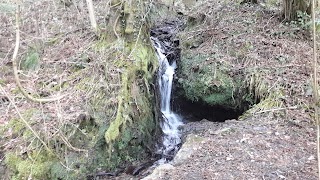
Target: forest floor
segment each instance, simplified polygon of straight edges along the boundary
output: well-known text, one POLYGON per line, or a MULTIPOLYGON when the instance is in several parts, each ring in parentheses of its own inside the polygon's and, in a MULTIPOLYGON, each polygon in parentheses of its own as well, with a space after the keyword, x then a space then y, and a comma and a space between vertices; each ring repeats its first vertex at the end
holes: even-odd
POLYGON ((197 140, 192 140, 193 144, 186 149, 190 152, 183 154, 184 158, 173 161, 172 165, 163 165, 159 167, 154 176, 145 179, 183 179, 187 180, 214 179, 294 179, 317 179, 317 174, 316 145, 314 141, 315 137, 315 128, 307 123, 305 119, 297 119, 293 121, 289 121, 271 116, 249 118, 244 121, 231 120, 224 123, 216 123, 205 121, 189 123, 184 127, 191 129, 189 137, 195 136, 197 140))

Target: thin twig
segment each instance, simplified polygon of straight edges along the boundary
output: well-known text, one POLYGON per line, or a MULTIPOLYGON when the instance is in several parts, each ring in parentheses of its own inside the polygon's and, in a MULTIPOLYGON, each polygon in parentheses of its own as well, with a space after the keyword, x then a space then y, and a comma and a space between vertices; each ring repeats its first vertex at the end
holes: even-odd
POLYGON ((73 150, 77 152, 85 152, 87 156, 88 154, 88 150, 84 149, 80 149, 75 147, 71 144, 70 143, 65 136, 61 133, 59 133, 59 135, 64 143, 66 144, 64 145, 68 145, 66 146, 73 150))
POLYGON ((316 49, 317 51, 316 40, 316 35, 315 16, 315 0, 312 0, 312 22, 313 40, 313 69, 314 67, 313 76, 313 88, 315 112, 315 118, 317 129, 317 150, 318 168, 318 177, 320 180, 320 143, 319 145, 320 141, 319 139, 320 137, 320 133, 319 114, 318 116, 319 110, 318 106, 319 98, 318 90, 317 73, 317 54, 316 49))
POLYGON ((278 108, 271 109, 260 111, 253 114, 259 114, 267 112, 275 111, 286 110, 292 109, 296 109, 299 107, 297 106, 292 106, 292 107, 278 108))
POLYGON ((33 129, 29 123, 24 119, 19 110, 14 101, 8 94, 4 89, 0 83, 0 88, 1 90, 4 94, 9 100, 11 104, 12 104, 18 115, 20 119, 26 126, 34 135, 37 139, 41 142, 48 152, 52 152, 51 151, 47 145, 33 129))
POLYGON ((120 36, 118 34, 116 29, 117 23, 120 17, 120 15, 118 15, 114 23, 113 28, 114 33, 116 36, 118 41, 120 38, 120 36))
POLYGON ((92 27, 95 32, 96 32, 98 31, 96 19, 95 17, 93 4, 92 0, 86 0, 88 8, 90 21, 92 27))

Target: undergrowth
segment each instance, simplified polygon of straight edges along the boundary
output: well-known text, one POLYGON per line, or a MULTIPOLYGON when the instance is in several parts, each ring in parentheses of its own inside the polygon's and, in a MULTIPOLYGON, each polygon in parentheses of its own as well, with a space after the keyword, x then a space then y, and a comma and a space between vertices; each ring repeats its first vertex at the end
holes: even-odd
MULTIPOLYGON (((126 163, 145 159, 152 146, 155 135, 156 124, 153 114, 153 90, 150 85, 153 81, 153 75, 156 70, 157 60, 149 39, 147 31, 142 25, 146 23, 150 4, 142 5, 140 1, 128 5, 126 1, 119 1, 112 6, 107 2, 95 2, 96 12, 99 16, 98 22, 101 26, 101 31, 98 35, 90 31, 86 11, 78 11, 86 6, 80 2, 74 1, 68 5, 51 1, 41 1, 34 3, 24 2, 22 10, 22 16, 38 20, 31 23, 28 18, 24 19, 20 30, 25 33, 21 37, 27 44, 22 43, 20 50, 22 84, 27 91, 40 97, 46 97, 57 92, 68 94, 65 98, 56 102, 40 104, 27 102, 14 84, 9 79, 3 91, 11 97, 7 104, 10 113, 0 115, 8 123, 1 127, 1 148, 5 155, 5 162, 8 171, 7 178, 18 179, 75 179, 84 178, 99 171, 110 171, 126 163), (40 138, 39 140, 21 118, 27 122, 40 138), (51 28, 46 29, 38 24, 40 22, 51 28), (40 28, 35 31, 28 26, 40 28), (39 37, 29 41, 30 37, 39 37), (40 44, 42 49, 35 48, 40 44), (110 18, 106 23, 105 18, 110 18), (12 108, 13 103, 17 108, 12 108), (69 18, 60 18, 65 16, 69 18)), ((10 57, 5 56, 3 62, 10 72, 10 57)), ((2 21, 3 27, 9 27, 8 32, 15 32, 14 28, 8 25, 9 21, 2 21)), ((6 19, 10 19, 12 14, 1 14, 6 19)), ((9 37, 15 37, 13 33, 9 37)))

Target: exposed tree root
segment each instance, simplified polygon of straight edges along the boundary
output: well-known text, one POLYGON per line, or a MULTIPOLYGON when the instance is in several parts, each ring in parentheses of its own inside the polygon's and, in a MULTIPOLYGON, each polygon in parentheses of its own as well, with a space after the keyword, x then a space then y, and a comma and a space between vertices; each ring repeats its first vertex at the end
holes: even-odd
POLYGON ((27 92, 25 91, 21 84, 20 79, 18 74, 18 70, 17 61, 16 61, 18 53, 20 42, 20 29, 19 25, 20 15, 20 5, 17 5, 16 12, 16 38, 15 47, 12 59, 13 68, 14 78, 17 85, 22 94, 29 100, 35 102, 43 103, 48 102, 56 101, 61 99, 66 96, 65 95, 61 96, 58 96, 50 98, 36 98, 31 95, 27 92))

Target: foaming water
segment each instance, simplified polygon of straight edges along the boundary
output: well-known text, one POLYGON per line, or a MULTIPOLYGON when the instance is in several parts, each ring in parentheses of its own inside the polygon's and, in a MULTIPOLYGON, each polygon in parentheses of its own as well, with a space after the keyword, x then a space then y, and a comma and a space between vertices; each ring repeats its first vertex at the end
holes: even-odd
POLYGON ((156 50, 159 61, 158 82, 161 100, 160 105, 163 120, 160 124, 163 132, 162 146, 157 150, 162 154, 162 158, 158 162, 159 164, 164 163, 172 159, 172 157, 177 151, 181 142, 181 134, 178 128, 183 125, 182 120, 180 116, 171 111, 171 102, 170 104, 171 99, 173 80, 174 73, 177 66, 175 60, 170 64, 167 58, 164 53, 164 49, 158 39, 152 37, 153 44, 156 50))

